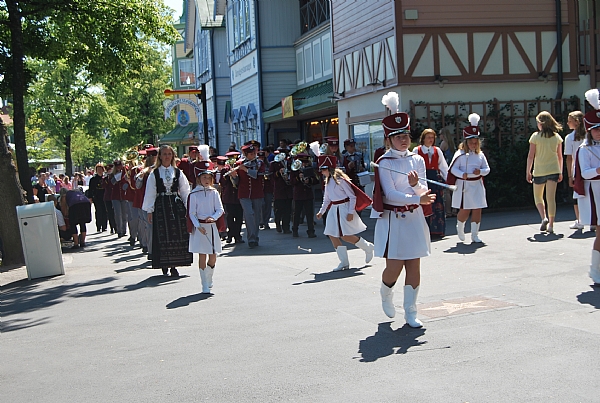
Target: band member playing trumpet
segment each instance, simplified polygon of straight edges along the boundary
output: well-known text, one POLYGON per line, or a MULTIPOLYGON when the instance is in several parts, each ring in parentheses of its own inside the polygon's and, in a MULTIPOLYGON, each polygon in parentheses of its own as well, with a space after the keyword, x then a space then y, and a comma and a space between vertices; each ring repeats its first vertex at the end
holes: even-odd
POLYGON ((307 234, 309 238, 316 238, 314 226, 314 194, 312 186, 319 183, 319 181, 314 172, 309 155, 305 153, 299 153, 295 162, 299 168, 297 170, 294 166, 290 175, 290 181, 293 188, 294 212, 292 233, 293 231, 293 237, 299 237, 298 230, 302 213, 304 211, 308 227, 307 234), (299 164, 296 161, 301 162, 299 164))
POLYGON ((357 209, 361 210, 370 205, 371 200, 358 187, 353 186, 349 177, 336 167, 336 160, 335 156, 319 155, 318 160, 319 170, 325 181, 323 203, 316 216, 319 220, 325 211, 330 210, 329 219, 326 225, 324 233, 330 238, 339 259, 340 263, 333 271, 345 270, 350 268, 347 247, 342 245, 342 240, 355 245, 365 252, 365 262, 369 263, 373 258, 374 246, 361 237, 355 235, 366 230, 366 226, 357 213, 357 209), (367 202, 357 206, 357 196, 362 196, 361 201, 368 200, 367 202))
POLYGON ((393 301, 393 289, 403 269, 406 269, 404 292, 404 317, 410 327, 422 327, 422 322, 418 319, 416 302, 420 285, 420 258, 430 255, 430 235, 421 204, 431 204, 435 199, 435 195, 430 194, 425 181, 420 181, 419 177, 424 178, 426 174, 425 163, 422 157, 407 150, 411 143, 410 132, 410 120, 408 114, 402 112, 398 113, 399 102, 398 93, 391 92, 383 97, 382 101, 394 114, 383 119, 382 123, 385 137, 389 137, 391 147, 377 162, 380 168, 375 168, 375 179, 371 217, 377 219, 374 238, 375 256, 386 258, 386 267, 383 273, 380 291, 383 309, 386 315, 392 319, 395 315, 395 307, 393 301), (389 169, 409 173, 405 175, 397 175, 389 169))
POLYGON ((238 197, 244 213, 244 218, 246 225, 246 236, 248 240, 248 247, 253 248, 259 245, 259 222, 261 217, 264 200, 263 184, 265 168, 264 164, 256 158, 260 143, 254 141, 246 143, 242 148, 245 158, 243 161, 238 161, 237 166, 230 171, 235 185, 238 187, 238 197))

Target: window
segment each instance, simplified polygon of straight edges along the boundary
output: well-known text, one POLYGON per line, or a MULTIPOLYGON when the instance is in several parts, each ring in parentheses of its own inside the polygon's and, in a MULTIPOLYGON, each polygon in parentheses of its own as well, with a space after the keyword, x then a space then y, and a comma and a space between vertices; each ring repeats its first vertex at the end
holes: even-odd
POLYGON ((233 3, 233 22, 232 26, 233 34, 233 47, 234 49, 251 37, 250 14, 250 9, 249 0, 240 0, 233 3))
POLYGON ((297 73, 297 81, 298 85, 300 85, 304 84, 304 53, 303 48, 301 48, 296 51, 297 73))
POLYGON ((316 39, 318 40, 313 41, 312 48, 313 46, 313 53, 314 79, 318 79, 322 77, 322 69, 321 48, 321 44, 320 39, 316 39))
POLYGON ((356 149, 363 153, 366 165, 370 167, 370 163, 373 159, 373 156, 376 149, 384 146, 384 134, 381 122, 372 122, 368 123, 358 124, 351 126, 352 136, 356 141, 356 149))
POLYGON ((179 60, 179 86, 186 86, 195 85, 196 82, 193 65, 193 59, 187 59, 183 60, 179 60))
POLYGON ((300 0, 301 35, 315 28, 324 22, 330 19, 330 12, 328 0, 300 0))
POLYGON ((332 74, 332 64, 331 57, 332 59, 331 38, 329 33, 322 37, 322 44, 323 66, 323 75, 332 74))
POLYGON ((312 81, 313 79, 313 66, 312 49, 310 44, 305 46, 304 45, 304 49, 305 71, 305 76, 306 82, 312 81))
POLYGON ((197 53, 198 71, 198 75, 200 76, 209 70, 210 62, 209 58, 210 54, 209 49, 210 43, 209 39, 210 39, 208 31, 202 31, 197 33, 197 39, 196 43, 197 47, 196 55, 197 53))

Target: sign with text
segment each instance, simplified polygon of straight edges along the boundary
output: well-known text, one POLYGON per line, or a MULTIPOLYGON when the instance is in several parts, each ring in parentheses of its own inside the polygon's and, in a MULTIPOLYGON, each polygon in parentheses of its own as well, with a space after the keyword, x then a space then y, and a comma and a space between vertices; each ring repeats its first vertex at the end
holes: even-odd
POLYGON ((231 85, 234 86, 239 83, 258 73, 257 58, 257 51, 253 51, 241 60, 234 64, 231 68, 231 85))

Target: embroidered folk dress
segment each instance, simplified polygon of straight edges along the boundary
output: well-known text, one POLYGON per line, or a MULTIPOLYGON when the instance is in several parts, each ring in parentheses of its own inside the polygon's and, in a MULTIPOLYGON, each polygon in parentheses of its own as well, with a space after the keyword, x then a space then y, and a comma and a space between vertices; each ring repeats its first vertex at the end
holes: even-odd
POLYGON ((214 187, 205 188, 199 184, 190 194, 188 205, 188 209, 189 215, 194 227, 189 240, 189 252, 203 254, 217 254, 222 252, 221 242, 218 229, 217 230, 216 220, 225 212, 218 192, 214 187), (200 232, 199 228, 203 228, 207 231, 205 235, 200 232), (209 223, 205 222, 208 218, 212 218, 214 222, 209 223))
POLYGON ((467 154, 462 150, 458 150, 455 154, 450 169, 452 174, 457 177, 456 182, 457 189, 453 192, 452 201, 452 207, 459 209, 478 209, 487 207, 486 193, 483 181, 483 177, 490 173, 490 169, 485 155, 481 152, 477 153, 471 152, 467 154), (481 174, 477 175, 473 173, 475 169, 479 169, 481 174), (462 179, 464 173, 467 173, 467 180, 462 179))
POLYGON ((378 175, 383 194, 384 211, 381 215, 373 209, 371 214, 371 218, 377 218, 374 237, 375 256, 399 260, 409 260, 429 256, 430 252, 430 234, 419 199, 428 189, 426 182, 420 180, 414 187, 410 186, 407 175, 394 172, 384 168, 389 168, 406 173, 415 170, 421 178, 426 178, 426 171, 424 159, 420 156, 411 152, 390 149, 379 160, 378 175), (413 211, 397 212, 388 209, 392 206, 400 207, 417 206, 413 211))
MULTIPOLYGON (((433 180, 440 182, 446 182, 448 171, 448 166, 446 161, 440 148, 433 146, 429 147, 421 145, 414 148, 413 152, 420 155, 425 160, 427 178, 433 180)), ((428 186, 432 193, 436 195, 436 199, 432 204, 432 216, 425 217, 430 229, 430 233, 434 235, 445 235, 446 220, 445 219, 444 192, 444 187, 429 183, 428 186)))
POLYGON ((350 184, 343 178, 339 178, 339 185, 331 176, 324 188, 323 203, 318 213, 324 214, 329 207, 324 235, 336 237, 351 235, 355 235, 362 232, 367 228, 355 210, 356 202, 356 196, 350 184), (352 221, 347 220, 348 213, 353 215, 352 221), (342 202, 338 204, 333 204, 333 202, 342 202))
POLYGON ((166 167, 160 166, 149 175, 146 186, 146 191, 142 208, 146 212, 153 213, 152 262, 152 268, 166 268, 180 266, 190 266, 193 261, 193 255, 188 252, 189 244, 189 236, 186 223, 186 209, 185 204, 190 191, 189 184, 183 172, 172 166, 166 167))

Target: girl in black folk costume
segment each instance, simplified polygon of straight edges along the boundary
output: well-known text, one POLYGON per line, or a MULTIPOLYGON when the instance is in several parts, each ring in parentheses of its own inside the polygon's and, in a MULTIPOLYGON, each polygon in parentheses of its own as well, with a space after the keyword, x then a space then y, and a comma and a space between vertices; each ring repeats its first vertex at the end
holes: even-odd
POLYGON ((152 225, 153 230, 152 245, 152 267, 162 269, 165 276, 171 268, 171 275, 176 278, 179 274, 175 266, 191 266, 194 256, 188 251, 189 245, 189 236, 186 225, 186 209, 185 205, 190 191, 189 183, 182 171, 175 166, 175 154, 173 148, 167 145, 161 145, 153 171, 148 177, 142 209, 148 213, 148 220, 152 225))
POLYGON ((197 185, 189 194, 187 205, 188 216, 191 222, 189 245, 189 253, 199 253, 199 268, 202 285, 202 293, 210 293, 213 284, 212 280, 218 254, 222 252, 221 242, 217 225, 217 220, 225 213, 218 191, 213 187, 215 182, 214 175, 217 171, 211 169, 211 164, 207 161, 201 161, 194 168, 197 174, 197 185))
MULTIPOLYGON (((413 149, 413 153, 420 155, 425 161, 427 178, 433 180, 444 183, 446 181, 448 173, 448 165, 441 149, 435 146, 436 132, 432 129, 425 129, 420 136, 420 145, 413 149)), ((432 193, 436 195, 436 199, 432 205, 432 215, 425 217, 432 236, 443 237, 445 234, 446 221, 445 216, 444 193, 444 187, 429 183, 428 186, 432 193)))
POLYGON ((318 160, 319 170, 325 180, 323 203, 321 208, 316 216, 319 220, 326 211, 330 209, 329 219, 326 224, 324 234, 329 236, 341 263, 333 271, 345 270, 350 268, 348 256, 347 247, 342 245, 342 240, 355 245, 365 252, 365 262, 369 263, 373 258, 374 246, 363 238, 356 235, 366 230, 366 226, 358 215, 357 210, 362 210, 372 203, 370 198, 351 182, 350 178, 337 167, 336 157, 327 155, 319 155, 318 160))

